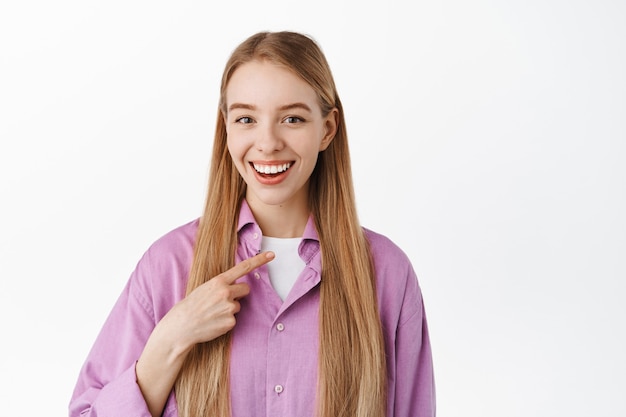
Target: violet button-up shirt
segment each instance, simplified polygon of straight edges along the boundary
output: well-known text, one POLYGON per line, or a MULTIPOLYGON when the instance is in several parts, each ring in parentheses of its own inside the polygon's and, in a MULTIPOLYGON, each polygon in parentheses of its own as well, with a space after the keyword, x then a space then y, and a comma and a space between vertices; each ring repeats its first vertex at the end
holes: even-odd
MULTIPOLYGON (((298 251, 306 265, 284 303, 271 286, 266 265, 239 279, 250 286, 250 294, 241 300, 241 307, 233 333, 230 368, 232 417, 314 417, 318 366, 318 339, 319 285, 322 279, 320 245, 313 221, 309 219, 298 251)), ((70 404, 69 416, 130 417, 151 417, 136 381, 135 365, 156 323, 183 297, 193 254, 193 247, 198 224, 196 220, 172 231, 154 243, 141 259, 105 323, 80 373, 70 404)), ((388 375, 388 417, 431 417, 435 415, 435 399, 431 351, 421 292, 413 269, 406 255, 388 239, 366 229, 375 267, 379 308, 384 334, 388 375)), ((239 215, 237 262, 255 255, 261 248, 261 231, 245 201, 239 215)), ((178 416, 175 397, 172 392, 162 415, 168 417, 178 416)))

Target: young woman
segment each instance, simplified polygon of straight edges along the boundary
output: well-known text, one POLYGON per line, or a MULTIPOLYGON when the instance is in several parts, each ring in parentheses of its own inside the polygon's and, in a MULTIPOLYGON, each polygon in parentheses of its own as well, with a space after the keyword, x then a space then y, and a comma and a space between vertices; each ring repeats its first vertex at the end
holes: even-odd
POLYGON ((254 34, 234 51, 224 70, 206 206, 202 217, 163 236, 143 256, 100 333, 82 369, 70 405, 70 416, 128 417, 159 416, 203 417, 216 416, 424 417, 435 415, 433 373, 430 347, 420 288, 408 258, 389 239, 360 227, 356 213, 344 115, 329 67, 318 45, 307 36, 290 32, 254 34))

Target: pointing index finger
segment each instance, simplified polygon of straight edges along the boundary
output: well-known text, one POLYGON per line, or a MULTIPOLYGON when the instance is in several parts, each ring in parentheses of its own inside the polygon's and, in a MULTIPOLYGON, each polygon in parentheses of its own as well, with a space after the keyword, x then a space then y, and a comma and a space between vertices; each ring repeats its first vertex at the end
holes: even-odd
POLYGON ((273 252, 263 252, 252 257, 244 260, 240 262, 230 269, 221 274, 226 280, 229 284, 233 284, 237 279, 259 267, 271 261, 275 256, 273 252))

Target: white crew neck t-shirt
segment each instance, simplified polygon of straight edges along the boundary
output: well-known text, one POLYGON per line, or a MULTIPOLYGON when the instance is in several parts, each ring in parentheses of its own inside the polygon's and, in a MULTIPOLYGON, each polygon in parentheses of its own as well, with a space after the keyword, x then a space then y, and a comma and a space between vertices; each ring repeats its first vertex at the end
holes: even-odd
POLYGON ((298 249, 302 238, 281 238, 267 237, 263 236, 261 246, 261 251, 271 251, 275 253, 275 258, 267 264, 270 281, 273 287, 283 302, 287 297, 299 275, 307 264, 299 257, 298 249))

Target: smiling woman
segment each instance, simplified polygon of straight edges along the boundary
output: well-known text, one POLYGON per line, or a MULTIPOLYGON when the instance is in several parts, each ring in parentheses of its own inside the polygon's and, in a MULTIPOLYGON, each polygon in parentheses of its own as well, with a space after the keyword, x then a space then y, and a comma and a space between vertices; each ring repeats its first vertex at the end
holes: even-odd
POLYGON ((288 238, 301 236, 310 212, 308 200, 309 180, 317 161, 319 153, 327 148, 335 136, 337 129, 337 108, 332 109, 323 115, 316 92, 307 82, 285 67, 260 59, 241 65, 233 75, 226 91, 224 120, 226 127, 228 149, 235 165, 247 185, 246 199, 260 224, 265 236, 288 238), (286 222, 274 225, 271 219, 285 216, 300 220, 290 224, 286 222))
POLYGON ((356 213, 343 109, 328 64, 313 39, 294 32, 263 33, 251 36, 232 53, 223 75, 206 206, 202 217, 165 235, 151 246, 138 265, 94 345, 79 376, 70 407, 70 416, 223 416, 424 417, 435 415, 433 371, 428 331, 420 289, 409 259, 390 239, 360 227, 356 213))

